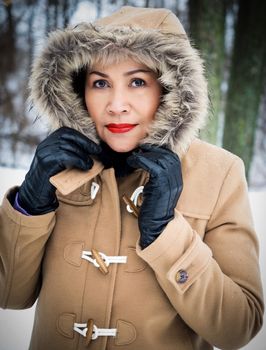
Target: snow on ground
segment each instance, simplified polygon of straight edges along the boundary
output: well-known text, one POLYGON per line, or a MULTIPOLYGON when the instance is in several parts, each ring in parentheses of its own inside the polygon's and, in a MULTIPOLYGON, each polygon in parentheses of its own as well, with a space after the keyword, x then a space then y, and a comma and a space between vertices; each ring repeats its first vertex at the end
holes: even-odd
MULTIPOLYGON (((15 311, 13 310, 4 310, 0 309, 0 350, 26 350, 28 347, 33 320, 35 307, 30 308, 32 309, 15 311)), ((264 286, 264 290, 266 290, 266 239, 264 222, 266 203, 266 191, 261 192, 250 192, 250 198, 252 210, 256 228, 260 243, 260 257, 262 276, 264 286)), ((21 185, 27 170, 3 168, 0 167, 0 197, 1 201, 7 189, 15 185, 21 185)), ((265 325, 263 329, 259 334, 251 343, 244 348, 247 350, 265 350, 266 329, 265 325)))

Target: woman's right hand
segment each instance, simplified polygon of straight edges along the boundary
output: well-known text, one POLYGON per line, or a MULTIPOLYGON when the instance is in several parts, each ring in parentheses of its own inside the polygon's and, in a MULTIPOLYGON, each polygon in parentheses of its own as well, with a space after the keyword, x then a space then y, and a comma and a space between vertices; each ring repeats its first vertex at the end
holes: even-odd
POLYGON ((18 194, 18 201, 20 206, 32 215, 38 215, 47 213, 55 210, 58 206, 58 202, 55 193, 56 189, 49 181, 50 177, 58 173, 67 168, 77 168, 83 170, 89 170, 93 165, 93 161, 90 156, 101 153, 101 147, 79 132, 73 129, 66 127, 62 127, 50 135, 38 145, 29 171, 26 175, 25 179, 20 188, 18 194))

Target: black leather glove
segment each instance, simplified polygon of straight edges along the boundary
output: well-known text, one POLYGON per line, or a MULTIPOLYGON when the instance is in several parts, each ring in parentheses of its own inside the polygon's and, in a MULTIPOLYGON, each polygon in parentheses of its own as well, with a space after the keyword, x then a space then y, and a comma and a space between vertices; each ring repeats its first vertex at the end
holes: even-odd
POLYGON ((55 210, 58 206, 58 202, 55 194, 56 188, 49 182, 49 178, 65 169, 74 167, 84 170, 90 169, 93 165, 93 161, 89 155, 100 153, 101 149, 99 146, 79 132, 73 129, 66 127, 62 127, 51 134, 43 141, 38 145, 29 171, 26 175, 25 179, 19 190, 18 196, 19 204, 30 214, 35 215, 44 214, 55 210))
POLYGON ((181 168, 180 160, 176 154, 169 150, 158 146, 145 145, 140 147, 140 152, 134 154, 128 158, 129 165, 135 168, 141 168, 149 172, 150 176, 150 180, 145 186, 143 192, 143 203, 141 207, 138 220, 141 237, 140 238, 140 244, 141 248, 145 248, 155 240, 161 233, 167 224, 174 216, 174 208, 175 208, 183 187, 181 168))

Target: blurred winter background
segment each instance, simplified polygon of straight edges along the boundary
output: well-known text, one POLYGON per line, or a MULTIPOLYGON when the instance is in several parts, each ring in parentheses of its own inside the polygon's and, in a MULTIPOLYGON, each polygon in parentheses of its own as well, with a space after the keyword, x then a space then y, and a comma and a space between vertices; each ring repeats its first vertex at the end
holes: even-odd
MULTIPOLYGON (((123 5, 150 7, 167 7, 178 15, 195 47, 199 49, 206 63, 206 74, 208 78, 211 103, 210 120, 205 132, 200 137, 225 148, 237 154, 244 160, 249 187, 252 209, 261 247, 260 259, 264 285, 266 286, 265 267, 266 249, 264 223, 266 196, 266 44, 265 36, 266 30, 266 0, 137 0, 133 1, 111 0, 35 0, 6 0, 0 2, 0 180, 0 200, 9 187, 21 183, 30 164, 36 146, 49 132, 44 120, 35 115, 27 104, 28 90, 27 85, 33 59, 38 53, 48 33, 55 29, 74 25, 82 21, 93 21, 97 18, 111 13, 123 5)), ((27 350, 34 314, 34 307, 28 310, 18 311, 0 310, 0 350, 27 350)), ((266 332, 265 328, 245 349, 260 350, 265 349, 266 332)))

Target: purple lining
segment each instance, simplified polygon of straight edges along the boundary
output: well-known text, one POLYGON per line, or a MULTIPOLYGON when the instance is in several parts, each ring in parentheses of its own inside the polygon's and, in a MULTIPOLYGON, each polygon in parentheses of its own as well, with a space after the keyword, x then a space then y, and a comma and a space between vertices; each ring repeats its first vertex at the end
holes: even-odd
POLYGON ((27 211, 20 206, 18 199, 19 199, 18 194, 18 193, 17 191, 15 198, 14 204, 13 205, 14 209, 15 209, 21 213, 28 216, 31 216, 27 211))

